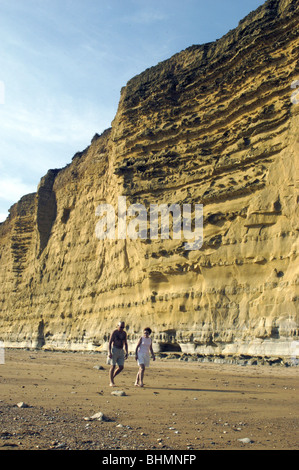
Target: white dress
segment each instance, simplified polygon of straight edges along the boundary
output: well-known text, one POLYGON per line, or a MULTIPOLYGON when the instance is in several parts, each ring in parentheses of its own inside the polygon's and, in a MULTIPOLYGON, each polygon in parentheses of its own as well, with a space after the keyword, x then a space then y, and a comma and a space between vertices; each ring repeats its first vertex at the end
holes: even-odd
POLYGON ((138 365, 144 364, 147 367, 149 367, 150 361, 150 347, 152 343, 152 342, 151 338, 147 337, 142 337, 141 339, 141 343, 137 351, 137 361, 138 365))

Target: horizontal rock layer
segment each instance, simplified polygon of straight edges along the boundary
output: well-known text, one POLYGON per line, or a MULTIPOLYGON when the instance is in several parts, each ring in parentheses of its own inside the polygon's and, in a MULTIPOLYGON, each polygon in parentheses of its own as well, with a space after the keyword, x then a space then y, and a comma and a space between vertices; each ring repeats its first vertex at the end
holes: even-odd
POLYGON ((151 326, 155 350, 193 352, 208 354, 295 355, 298 342, 298 196, 299 110, 291 86, 299 77, 298 1, 292 0, 270 0, 241 21, 238 27, 216 42, 191 47, 135 77, 122 89, 118 111, 110 129, 94 137, 89 147, 74 156, 71 164, 60 170, 51 170, 42 178, 36 193, 25 196, 11 208, 9 217, 0 227, 0 338, 7 346, 105 350, 110 333, 120 319, 125 321, 131 350, 146 326, 151 326), (185 250, 183 238, 156 239, 146 238, 98 239, 95 231, 100 219, 96 214, 99 204, 108 203, 115 209, 117 228, 121 222, 118 207, 118 196, 126 196, 127 208, 139 202, 149 214, 151 204, 203 204, 203 242, 200 249, 185 250))

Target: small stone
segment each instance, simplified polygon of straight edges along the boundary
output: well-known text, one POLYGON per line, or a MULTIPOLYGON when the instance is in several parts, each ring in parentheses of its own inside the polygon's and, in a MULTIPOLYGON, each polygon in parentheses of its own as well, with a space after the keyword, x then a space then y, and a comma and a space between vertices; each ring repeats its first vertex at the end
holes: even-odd
POLYGON ((54 447, 57 449, 62 449, 66 447, 66 443, 61 443, 57 445, 54 447))
POLYGON ((126 396, 126 393, 123 391, 114 391, 110 393, 112 394, 110 395, 119 396, 126 396))
POLYGON ((20 408, 28 408, 29 407, 26 403, 22 402, 18 402, 20 403, 17 403, 17 406, 20 408))
MULTIPOLYGON (((92 420, 105 421, 109 421, 109 419, 101 412, 97 412, 99 413, 96 413, 89 418, 88 417, 87 420, 92 420)), ((85 419, 87 418, 85 418, 83 418, 85 419)))
POLYGON ((250 438, 241 438, 243 439, 238 439, 238 441, 245 444, 249 444, 253 442, 250 438))

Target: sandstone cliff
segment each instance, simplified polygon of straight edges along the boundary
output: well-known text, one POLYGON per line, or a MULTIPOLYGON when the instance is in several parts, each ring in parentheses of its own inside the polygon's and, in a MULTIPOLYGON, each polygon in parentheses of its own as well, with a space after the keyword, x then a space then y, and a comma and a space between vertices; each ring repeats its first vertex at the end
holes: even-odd
POLYGON ((292 355, 298 340, 298 197, 299 105, 291 99, 293 82, 299 78, 299 5, 297 0, 270 0, 239 23, 238 27, 216 42, 190 47, 134 78, 122 89, 118 110, 111 128, 93 138, 89 147, 76 155, 68 166, 59 170, 50 170, 41 180, 36 193, 25 196, 11 208, 9 217, 0 227, 0 338, 6 346, 104 350, 111 331, 119 320, 125 320, 131 349, 145 326, 152 327, 155 350, 182 351, 209 354, 292 355), (97 207, 105 202, 117 207, 118 196, 126 196, 127 205, 141 202, 147 209, 152 204, 173 204, 202 203, 204 208, 203 244, 201 249, 188 251, 179 239, 97 239, 95 229, 99 218, 96 214, 97 207))

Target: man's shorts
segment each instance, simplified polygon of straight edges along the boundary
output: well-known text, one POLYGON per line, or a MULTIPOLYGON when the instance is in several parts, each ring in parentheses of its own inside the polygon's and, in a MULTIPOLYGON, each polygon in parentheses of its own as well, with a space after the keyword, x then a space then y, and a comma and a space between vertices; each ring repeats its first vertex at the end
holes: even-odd
POLYGON ((115 348, 117 347, 112 347, 112 358, 107 357, 107 364, 115 366, 116 364, 119 366, 124 366, 125 357, 123 349, 115 348))

